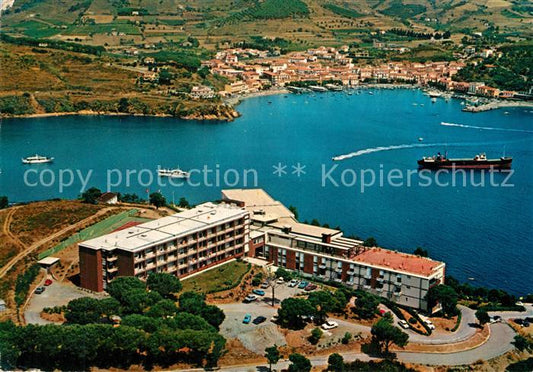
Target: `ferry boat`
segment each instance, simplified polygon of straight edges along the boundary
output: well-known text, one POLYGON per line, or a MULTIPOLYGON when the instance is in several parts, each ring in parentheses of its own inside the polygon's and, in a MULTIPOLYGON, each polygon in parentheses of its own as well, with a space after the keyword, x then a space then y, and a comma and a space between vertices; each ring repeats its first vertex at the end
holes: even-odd
POLYGON ((503 156, 498 159, 488 159, 484 153, 479 154, 472 158, 447 159, 447 155, 438 154, 431 157, 424 157, 417 162, 420 168, 427 169, 502 169, 511 169, 512 158, 503 156))
POLYGON ((52 157, 41 156, 36 154, 37 155, 26 157, 27 158, 22 158, 22 163, 25 164, 38 164, 49 163, 53 162, 54 158, 52 157))
POLYGON ((326 84, 325 87, 330 90, 333 91, 342 91, 343 89, 343 87, 335 84, 326 84))
POLYGON ((310 88, 310 89, 317 92, 327 92, 328 90, 328 89, 322 86, 313 85, 308 87, 310 88))
POLYGON ((162 177, 179 178, 189 178, 190 174, 189 173, 178 168, 176 169, 158 169, 158 176, 162 177))

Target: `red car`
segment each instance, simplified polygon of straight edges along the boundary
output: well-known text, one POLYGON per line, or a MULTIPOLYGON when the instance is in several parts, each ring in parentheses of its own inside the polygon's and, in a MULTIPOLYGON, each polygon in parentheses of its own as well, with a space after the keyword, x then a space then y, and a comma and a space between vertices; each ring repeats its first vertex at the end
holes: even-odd
POLYGON ((49 286, 54 282, 50 279, 47 279, 44 283, 45 286, 49 286))
POLYGON ((307 291, 312 291, 316 289, 317 287, 317 285, 313 284, 308 284, 310 285, 306 286, 304 290, 307 291))

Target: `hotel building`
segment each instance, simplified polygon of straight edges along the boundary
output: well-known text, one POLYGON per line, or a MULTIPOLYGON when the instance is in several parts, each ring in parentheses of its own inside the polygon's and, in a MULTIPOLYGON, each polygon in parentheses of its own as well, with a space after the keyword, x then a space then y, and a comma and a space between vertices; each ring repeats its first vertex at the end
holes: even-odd
POLYGON ((367 291, 400 304, 430 312, 425 297, 430 287, 444 283, 445 264, 431 259, 375 247, 365 247, 360 240, 344 237, 342 231, 298 222, 291 211, 278 201, 273 200, 263 189, 233 189, 222 191, 222 202, 218 204, 206 203, 189 210, 80 243, 79 248, 81 286, 94 291, 103 291, 116 276, 135 276, 144 280, 151 272, 167 272, 182 278, 215 265, 244 255, 263 259, 276 266, 296 271, 302 276, 327 281, 334 281, 353 288, 367 291))
POLYGON ((212 266, 244 255, 248 247, 249 225, 249 212, 242 208, 228 204, 206 203, 189 210, 105 235, 79 244, 80 275, 80 283, 82 287, 99 292, 104 291, 109 283, 118 276, 135 276, 144 280, 152 272, 167 272, 181 278, 212 266))
POLYGON ((431 259, 375 247, 364 247, 361 241, 344 237, 341 231, 333 229, 299 223, 291 212, 279 202, 274 200, 265 192, 259 189, 248 189, 244 190, 226 190, 222 192, 223 199, 241 206, 250 211, 250 248, 247 255, 265 259, 276 266, 296 271, 304 277, 315 278, 325 281, 335 281, 356 289, 364 290, 386 298, 399 304, 427 311, 431 311, 425 298, 430 287, 444 283, 445 264, 431 259))

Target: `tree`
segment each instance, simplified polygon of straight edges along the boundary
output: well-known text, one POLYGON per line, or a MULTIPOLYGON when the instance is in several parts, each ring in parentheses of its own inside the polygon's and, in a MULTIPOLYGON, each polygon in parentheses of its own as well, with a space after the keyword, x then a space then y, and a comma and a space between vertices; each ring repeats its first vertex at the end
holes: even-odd
POLYGON ((72 299, 68 304, 66 308, 65 314, 65 318, 68 323, 85 325, 83 324, 97 323, 101 316, 101 309, 99 301, 96 299, 88 297, 81 297, 83 298, 72 299))
POLYGON ((394 344, 400 347, 407 346, 409 335, 393 325, 392 316, 385 316, 377 321, 371 328, 372 342, 377 346, 380 353, 384 351, 385 355, 389 353, 389 347, 394 344))
POLYGON ((168 299, 164 299, 159 301, 152 306, 150 308, 146 314, 147 316, 159 318, 175 316, 178 311, 177 307, 173 301, 168 299))
POLYGON ((96 204, 98 199, 102 194, 101 190, 95 187, 92 187, 88 189, 88 190, 81 194, 81 199, 82 199, 84 203, 92 204, 96 204))
POLYGON ((376 239, 373 237, 369 237, 363 241, 363 246, 368 247, 376 247, 378 245, 376 239))
POLYGON ((416 255, 423 257, 428 257, 428 252, 427 250, 422 248, 423 247, 417 247, 413 253, 416 255))
POLYGON ((296 207, 292 205, 288 205, 290 206, 288 208, 291 213, 293 213, 295 219, 298 220, 299 218, 299 216, 298 211, 296 207))
POLYGON ((482 326, 490 321, 490 317, 485 309, 480 309, 476 311, 475 315, 481 326, 482 326))
POLYGON ((297 328, 302 328, 304 324, 302 317, 305 316, 309 316, 315 313, 315 310, 308 300, 300 298, 287 298, 281 302, 281 307, 278 311, 279 323, 286 327, 297 328))
POLYGON ((355 301, 355 307, 354 311, 360 318, 364 319, 368 319, 372 318, 375 314, 378 306, 381 300, 376 296, 370 293, 360 291, 357 293, 357 297, 355 301))
POLYGON ((350 332, 346 332, 343 337, 341 341, 342 341, 343 344, 348 344, 352 338, 352 334, 350 332))
POLYGON ((157 292, 148 292, 143 289, 135 289, 126 292, 122 297, 123 301, 120 303, 122 304, 124 313, 132 314, 133 313, 143 313, 147 308, 152 306, 163 299, 157 292))
POLYGON ((173 298, 175 293, 179 292, 182 288, 182 285, 180 281, 176 276, 166 273, 151 273, 147 279, 147 286, 149 290, 157 292, 164 298, 173 298))
POLYGON ((6 196, 0 196, 0 209, 2 209, 7 208, 9 204, 8 201, 8 197, 6 196))
POLYGON ((123 303, 123 298, 126 293, 132 290, 145 290, 146 286, 144 282, 139 279, 135 277, 119 277, 113 280, 107 287, 107 291, 112 297, 116 299, 121 303, 123 303))
POLYGON ((345 369, 343 356, 337 353, 332 353, 328 358, 328 371, 337 372, 343 372, 345 369))
POLYGON ((316 345, 319 341, 323 334, 322 330, 319 328, 314 328, 311 332, 311 336, 309 337, 309 341, 314 345, 316 345))
POLYGON ((532 343, 525 337, 521 335, 515 335, 514 339, 513 344, 518 350, 523 351, 527 349, 528 350, 530 350, 532 347, 532 343))
POLYGON ((99 301, 99 304, 102 315, 104 315, 109 318, 113 315, 117 315, 120 314, 120 305, 119 301, 114 298, 110 297, 109 298, 105 298, 99 301))
POLYGON ((289 365, 288 371, 291 372, 310 372, 312 366, 310 360, 308 359, 304 356, 298 353, 294 353, 289 356, 289 360, 293 363, 289 365))
POLYGON ((451 287, 447 285, 441 284, 430 288, 427 294, 427 299, 430 305, 430 307, 434 307, 437 303, 441 304, 444 314, 449 317, 457 314, 457 307, 458 295, 456 291, 451 287))
POLYGON ((281 355, 277 346, 278 345, 273 345, 275 346, 267 347, 265 350, 265 356, 269 364, 269 371, 272 371, 272 364, 277 364, 277 362, 281 359, 281 355))
POLYGON ((218 330, 220 325, 221 325, 225 318, 225 314, 224 314, 223 310, 214 305, 208 305, 204 306, 199 315, 203 318, 210 324, 218 330))
POLYGON ((186 198, 185 197, 181 197, 179 200, 178 206, 182 208, 189 208, 190 206, 190 205, 186 198))
POLYGON ((158 192, 154 192, 156 193, 151 193, 149 196, 149 200, 150 204, 154 205, 158 210, 158 208, 166 205, 166 200, 164 196, 160 193, 158 192))

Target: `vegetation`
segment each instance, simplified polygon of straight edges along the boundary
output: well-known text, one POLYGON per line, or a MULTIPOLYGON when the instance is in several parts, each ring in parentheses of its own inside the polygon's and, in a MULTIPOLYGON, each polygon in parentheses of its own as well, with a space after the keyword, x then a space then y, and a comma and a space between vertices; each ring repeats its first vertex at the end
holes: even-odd
POLYGON ((390 6, 382 11, 383 14, 404 19, 412 18, 417 15, 426 11, 426 6, 419 4, 406 4, 399 0, 392 0, 390 6))
POLYGON ((373 237, 368 237, 368 238, 364 240, 363 245, 366 247, 376 247, 378 244, 375 238, 373 237))
POLYGON ((309 338, 309 342, 310 340, 311 344, 316 345, 319 341, 323 334, 323 332, 320 328, 316 327, 311 331, 311 335, 309 338))
POLYGON ((290 366, 289 364, 288 372, 310 372, 312 367, 310 360, 306 358, 306 357, 298 353, 294 353, 289 356, 289 359, 291 362, 290 366))
POLYGON ((506 372, 523 372, 532 371, 533 369, 533 357, 531 357, 526 360, 519 361, 511 364, 507 367, 506 372))
POLYGON ((30 286, 33 282, 39 273, 41 268, 39 264, 34 264, 22 273, 17 276, 15 287, 15 302, 18 308, 23 304, 28 294, 30 286))
POLYGON ((533 341, 521 335, 515 335, 514 339, 513 344, 519 351, 523 351, 526 350, 531 351, 533 348, 533 341))
POLYGON ((160 193, 158 192, 154 192, 149 195, 149 202, 157 208, 158 208, 162 207, 166 205, 166 200, 164 196, 160 193))
POLYGON ((407 345, 409 337, 407 333, 403 332, 400 328, 394 326, 391 314, 388 314, 380 319, 371 327, 372 343, 380 354, 388 355, 390 346, 394 344, 400 347, 403 347, 407 345))
POLYGON ((5 114, 16 115, 20 115, 33 114, 35 111, 31 103, 29 94, 25 94, 21 96, 11 95, 0 97, 0 113, 5 114))
POLYGON ((92 54, 97 55, 101 55, 106 49, 102 46, 94 46, 62 41, 58 40, 46 39, 39 39, 27 37, 14 37, 6 34, 2 32, 0 35, 0 41, 17 45, 26 45, 30 46, 37 47, 44 44, 49 48, 58 49, 82 53, 92 54))
POLYGON ((332 353, 328 358, 328 366, 327 370, 329 371, 336 372, 341 372, 345 371, 344 359, 341 354, 336 353, 332 353))
POLYGON ((428 251, 427 250, 422 248, 423 247, 417 247, 413 253, 414 254, 423 257, 428 257, 429 255, 428 251))
POLYGON ((296 329, 302 329, 305 325, 304 317, 310 316, 315 313, 315 309, 308 300, 300 298, 287 298, 282 301, 280 309, 278 310, 278 314, 279 318, 278 323, 283 326, 287 328, 296 329))
POLYGON ((435 306, 438 302, 442 306, 442 310, 445 316, 451 317, 457 314, 458 310, 457 309, 458 294, 452 287, 444 284, 441 284, 430 288, 427 294, 427 299, 431 308, 435 306))
POLYGON ((91 187, 86 191, 81 194, 81 198, 84 203, 93 204, 97 204, 98 199, 102 194, 101 190, 95 187, 91 187))
POLYGON ((269 364, 269 371, 272 371, 272 364, 277 364, 277 363, 281 358, 281 354, 277 346, 275 344, 274 346, 268 347, 265 350, 265 357, 267 360, 269 364))
POLYGON ((239 285, 244 277, 251 269, 251 265, 247 263, 238 260, 236 261, 229 262, 223 265, 203 272, 191 278, 187 278, 183 280, 183 291, 194 291, 209 294, 232 289, 239 285))
POLYGON ((242 11, 235 13, 223 21, 226 23, 233 23, 242 20, 276 19, 281 19, 291 17, 300 17, 309 15, 309 10, 305 2, 298 0, 266 0, 262 2, 258 2, 253 6, 242 11))
MULTIPOLYGON (((217 333, 216 329, 224 317, 222 311, 215 306, 207 305, 201 296, 191 292, 180 295, 179 308, 170 300, 164 299, 156 292, 148 292, 144 283, 135 277, 119 277, 109 285, 109 291, 112 298, 99 300, 90 298, 82 298, 71 301, 66 307, 65 316, 69 325, 60 326, 56 325, 16 327, 11 323, 0 323, 0 349, 4 366, 11 370, 22 363, 26 368, 84 370, 92 366, 103 368, 117 367, 126 368, 132 364, 136 364, 169 366, 178 362, 201 366, 215 367, 225 347, 225 339, 217 333), (120 315, 124 319, 120 327, 112 327, 111 315, 120 315)), ((155 283, 167 283, 171 281, 158 277, 155 283)))
POLYGON ((8 197, 6 196, 0 196, 0 209, 4 209, 8 207, 9 206, 8 197))
POLYGON ((480 309, 475 312, 475 315, 480 325, 482 326, 490 321, 490 317, 485 309, 480 309))
POLYGON ((164 298, 169 298, 173 299, 175 293, 177 293, 182 289, 182 285, 180 281, 177 277, 172 275, 168 275, 164 273, 152 273, 147 280, 147 286, 149 290, 154 291, 158 293, 164 298))
POLYGON ((357 291, 356 295, 357 297, 355 301, 355 307, 353 310, 360 318, 365 319, 369 319, 373 318, 377 311, 377 308, 380 302, 380 298, 370 293, 362 291, 357 291))
POLYGON ((356 10, 343 7, 330 3, 328 3, 323 5, 324 8, 331 11, 336 14, 343 17, 350 18, 358 18, 364 16, 364 15, 356 11, 356 10))

